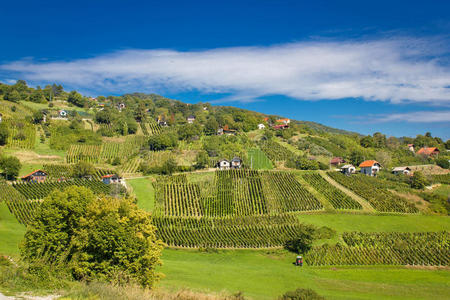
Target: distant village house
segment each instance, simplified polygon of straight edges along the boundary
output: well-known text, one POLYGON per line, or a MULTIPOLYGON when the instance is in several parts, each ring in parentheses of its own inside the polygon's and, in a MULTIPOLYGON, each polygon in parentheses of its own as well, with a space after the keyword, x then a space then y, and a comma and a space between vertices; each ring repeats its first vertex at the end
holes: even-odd
POLYGON ((226 170, 230 169, 230 162, 226 159, 222 159, 218 161, 217 166, 220 170, 226 170))
POLYGON ((22 181, 29 182, 36 182, 40 183, 45 181, 47 177, 48 174, 44 171, 39 169, 40 170, 36 170, 26 175, 21 177, 22 181))
POLYGON ((349 164, 342 166, 340 169, 341 173, 345 174, 346 175, 350 175, 355 173, 356 172, 356 168, 352 165, 350 164, 349 164))
POLYGON ((195 116, 191 115, 187 117, 187 122, 190 124, 194 123, 195 119, 195 116))
POLYGON ((429 156, 437 156, 440 152, 438 148, 436 147, 424 147, 420 149, 417 152, 418 155, 429 156))
POLYGON ((408 150, 414 153, 415 153, 414 144, 408 144, 407 147, 408 145, 408 150))
POLYGON ((393 168, 392 173, 397 175, 399 174, 410 175, 411 173, 411 169, 409 167, 405 166, 406 167, 397 167, 393 168))
POLYGON ((258 129, 261 130, 265 129, 266 126, 265 125, 261 123, 262 124, 258 124, 258 129))
POLYGON ((231 161, 231 168, 238 169, 240 169, 242 165, 242 160, 238 157, 234 157, 231 161))
POLYGON ((336 166, 338 165, 347 162, 341 157, 334 157, 330 160, 330 164, 336 166))
POLYGON ((371 176, 376 176, 379 171, 381 167, 381 166, 377 161, 373 160, 368 160, 363 162, 358 166, 362 169, 359 171, 363 174, 371 176))
POLYGON ((122 178, 116 174, 110 174, 102 176, 102 182, 105 184, 110 184, 121 183, 121 180, 122 178))

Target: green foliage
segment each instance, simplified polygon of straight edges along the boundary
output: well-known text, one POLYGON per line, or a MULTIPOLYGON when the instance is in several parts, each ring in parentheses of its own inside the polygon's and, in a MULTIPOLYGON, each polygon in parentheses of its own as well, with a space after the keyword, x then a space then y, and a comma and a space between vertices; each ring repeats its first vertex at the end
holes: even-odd
POLYGON ((22 166, 18 158, 11 156, 7 157, 0 157, 0 168, 7 179, 12 180, 16 178, 19 174, 19 172, 22 166))
POLYGON ((324 300, 325 298, 316 293, 314 290, 310 289, 297 288, 295 291, 289 291, 284 294, 280 297, 279 296, 279 300, 324 300))
POLYGON ((94 175, 96 171, 95 167, 91 164, 87 162, 81 161, 77 162, 72 168, 72 177, 77 178, 83 178, 87 177, 92 176, 94 175))
POLYGON ((319 165, 318 161, 302 156, 297 156, 295 157, 291 157, 288 161, 286 165, 287 167, 303 170, 317 170, 319 169, 319 165))
POLYGON ((217 121, 214 117, 209 117, 207 121, 204 128, 204 131, 206 135, 214 135, 216 134, 219 127, 219 125, 217 121))
POLYGON ((418 189, 422 189, 430 183, 428 181, 421 171, 416 171, 411 178, 410 182, 410 186, 413 188, 418 189))
POLYGON ((56 123, 58 124, 53 124, 51 132, 50 145, 51 149, 63 150, 67 150, 70 146, 74 144, 89 145, 101 145, 101 137, 96 133, 86 129, 80 128, 77 126, 67 126, 63 123, 56 123))
POLYGON ((196 156, 195 162, 195 166, 193 166, 197 169, 202 169, 207 167, 209 163, 209 157, 206 151, 199 151, 196 156))
POLYGON ((448 158, 439 158, 435 160, 435 163, 442 168, 446 169, 450 169, 450 163, 448 158))
POLYGON ((7 142, 10 134, 7 124, 3 123, 0 123, 0 146, 6 145, 7 142))
POLYGON ((449 197, 447 196, 431 193, 427 193, 423 192, 419 194, 422 198, 430 203, 430 210, 435 213, 446 215, 450 215, 450 206, 449 197))
POLYGON ((71 91, 69 95, 67 101, 70 103, 74 104, 75 106, 82 107, 84 106, 86 101, 85 100, 83 96, 77 92, 75 91, 71 91))
POLYGON ((305 227, 303 231, 299 232, 297 236, 293 239, 288 240, 286 241, 284 246, 287 250, 300 254, 308 252, 311 249, 314 238, 314 229, 310 227, 305 227))
POLYGON ((89 189, 77 187, 70 187, 63 192, 55 191, 48 196, 41 205, 36 214, 34 221, 28 226, 24 241, 21 247, 22 256, 30 265, 30 269, 37 268, 44 262, 50 265, 65 266, 68 273, 72 275, 75 279, 89 281, 93 280, 112 281, 120 284, 135 281, 145 287, 152 287, 158 278, 155 268, 160 264, 159 258, 164 245, 155 236, 155 228, 151 223, 151 218, 149 214, 137 208, 132 200, 105 197, 97 198, 89 189))
POLYGON ((165 134, 160 134, 154 135, 149 137, 149 141, 148 142, 150 150, 155 151, 157 151, 175 148, 178 142, 178 138, 176 134, 174 133, 163 133, 165 134))

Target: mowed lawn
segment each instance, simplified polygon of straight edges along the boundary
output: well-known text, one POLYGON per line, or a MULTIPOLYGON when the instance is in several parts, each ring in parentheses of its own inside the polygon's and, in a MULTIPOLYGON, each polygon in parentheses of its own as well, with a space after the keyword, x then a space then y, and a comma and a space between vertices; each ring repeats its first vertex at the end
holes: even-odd
POLYGON ((233 250, 221 251, 215 253, 206 253, 193 250, 180 250, 166 249, 163 254, 163 264, 161 271, 165 276, 158 286, 164 289, 175 290, 186 288, 199 291, 203 291, 235 293, 241 291, 244 295, 253 299, 275 299, 286 291, 293 290, 299 287, 313 289, 329 299, 450 299, 450 270, 381 266, 349 267, 296 267, 292 264, 296 255, 281 250, 277 251, 233 250))
POLYGON ((16 219, 13 214, 9 212, 8 208, 4 202, 0 202, 0 254, 11 255, 15 256, 19 254, 19 250, 18 246, 20 242, 23 238, 25 231, 25 226, 21 225, 16 219))
POLYGON ((130 184, 137 199, 137 203, 138 207, 146 211, 150 212, 153 210, 155 203, 155 192, 150 178, 145 178, 127 179, 125 183, 130 184))

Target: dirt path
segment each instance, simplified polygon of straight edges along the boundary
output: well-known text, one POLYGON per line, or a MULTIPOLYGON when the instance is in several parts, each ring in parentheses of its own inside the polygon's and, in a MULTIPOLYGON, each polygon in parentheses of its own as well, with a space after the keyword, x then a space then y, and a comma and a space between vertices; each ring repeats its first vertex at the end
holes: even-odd
POLYGON ((375 209, 364 199, 348 189, 338 183, 334 180, 328 176, 326 174, 324 171, 319 171, 320 175, 331 184, 352 198, 359 203, 360 203, 363 208, 363 211, 371 212, 375 212, 375 209))
POLYGON ((57 298, 61 296, 56 295, 40 296, 36 296, 28 295, 23 293, 17 296, 6 296, 1 293, 0 294, 0 300, 43 300, 52 300, 57 298))

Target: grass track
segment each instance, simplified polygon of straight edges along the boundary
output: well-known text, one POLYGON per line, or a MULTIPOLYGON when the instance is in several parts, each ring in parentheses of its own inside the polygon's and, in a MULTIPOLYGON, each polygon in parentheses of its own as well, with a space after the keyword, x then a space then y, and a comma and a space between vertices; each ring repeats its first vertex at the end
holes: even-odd
POLYGON ((25 227, 19 223, 13 215, 9 211, 5 203, 0 201, 0 254, 13 255, 15 256, 19 254, 18 246, 23 237, 25 231, 25 227))
POLYGON ((155 192, 151 180, 153 178, 138 178, 134 179, 126 179, 127 184, 131 185, 136 196, 138 201, 137 202, 138 207, 146 211, 151 212, 155 205, 155 192))
POLYGON ((309 267, 297 268, 292 265, 295 255, 282 251, 277 252, 238 250, 221 251, 217 253, 204 253, 196 251, 180 250, 165 250, 163 254, 164 265, 161 270, 166 276, 160 283, 161 287, 175 290, 183 287, 198 290, 219 292, 225 290, 233 293, 239 291, 255 299, 273 299, 287 291, 300 287, 312 288, 328 299, 425 299, 429 298, 442 299, 448 298, 450 294, 450 271, 444 270, 409 269, 405 267, 389 267, 381 266, 359 267, 309 267))

